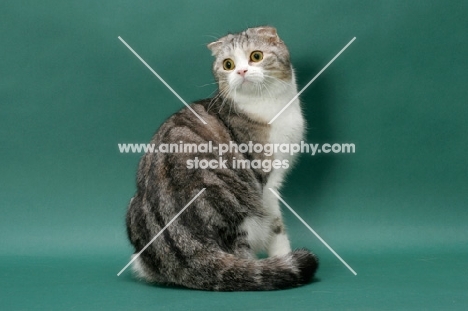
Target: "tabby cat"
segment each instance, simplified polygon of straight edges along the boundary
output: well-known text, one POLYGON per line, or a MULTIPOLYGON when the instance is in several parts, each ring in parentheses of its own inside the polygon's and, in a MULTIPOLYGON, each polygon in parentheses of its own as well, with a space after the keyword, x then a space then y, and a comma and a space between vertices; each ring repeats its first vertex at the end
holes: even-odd
MULTIPOLYGON (((318 259, 306 249, 292 250, 283 223, 278 200, 269 189, 279 190, 287 170, 281 168, 268 171, 261 168, 234 169, 232 164, 235 159, 253 160, 278 159, 292 163, 293 157, 287 154, 275 153, 269 157, 262 153, 233 150, 221 155, 228 168, 189 169, 187 162, 195 158, 211 160, 220 158, 218 152, 176 153, 146 153, 140 160, 137 177, 137 190, 129 205, 126 219, 128 236, 137 254, 192 199, 204 188, 207 188, 134 262, 133 269, 139 277, 147 281, 204 290, 230 291, 276 290, 300 286, 310 282, 318 266, 318 259), (268 254, 268 258, 258 260, 255 255, 261 252, 268 254)), ((208 124, 203 124, 193 112, 185 107, 164 122, 150 142, 156 145, 176 143, 203 144, 211 141, 213 145, 234 143, 239 144, 251 142, 258 144, 281 143, 300 143, 304 133, 304 122, 299 101, 295 100, 272 124, 267 124, 298 92, 288 50, 274 28, 266 26, 248 29, 240 33, 227 35, 207 45, 215 57, 213 72, 218 85, 217 96, 195 102, 189 106, 208 124)))

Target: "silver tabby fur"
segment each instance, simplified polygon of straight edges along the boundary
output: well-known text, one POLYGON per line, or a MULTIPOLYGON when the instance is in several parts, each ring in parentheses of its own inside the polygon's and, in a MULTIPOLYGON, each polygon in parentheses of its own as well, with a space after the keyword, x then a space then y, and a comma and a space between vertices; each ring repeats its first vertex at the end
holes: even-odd
MULTIPOLYGON (((146 281, 204 290, 227 291, 272 290, 301 286, 310 282, 318 266, 318 259, 306 249, 290 250, 278 203, 274 203, 276 211, 272 212, 265 202, 269 186, 279 189, 284 172, 266 172, 260 169, 187 169, 187 160, 197 157, 201 159, 218 159, 218 154, 148 153, 141 158, 137 176, 137 190, 129 205, 126 219, 128 236, 137 254, 203 187, 205 192, 144 251, 134 264, 134 272, 146 281), (269 251, 261 246, 268 245, 270 239, 282 235, 285 239, 283 251, 269 251), (257 228, 247 229, 247 223, 266 228, 265 241, 256 241, 251 235, 257 228), (263 259, 255 258, 258 251, 269 252, 270 257, 263 259)), ((255 100, 232 92, 229 80, 221 62, 235 49, 264 51, 265 57, 259 65, 266 77, 278 81, 279 85, 288 85, 295 92, 294 72, 291 65, 287 48, 277 35, 274 28, 266 26, 248 29, 238 34, 230 34, 208 45, 216 59, 213 65, 213 71, 219 87, 218 94, 212 98, 195 102, 190 106, 208 123, 204 126, 191 111, 184 108, 164 122, 150 142, 156 145, 182 142, 199 144, 212 141, 214 145, 232 141, 238 144, 251 142, 264 144, 272 141, 273 129, 267 122, 278 109, 272 106, 263 113, 248 110, 244 104, 255 105, 255 100)), ((228 153, 223 155, 229 166, 233 159, 266 159, 266 155, 255 153, 228 153)), ((294 133, 286 135, 296 140, 303 135, 303 123, 298 102, 297 117, 300 121, 291 123, 291 127, 298 126, 294 133)))

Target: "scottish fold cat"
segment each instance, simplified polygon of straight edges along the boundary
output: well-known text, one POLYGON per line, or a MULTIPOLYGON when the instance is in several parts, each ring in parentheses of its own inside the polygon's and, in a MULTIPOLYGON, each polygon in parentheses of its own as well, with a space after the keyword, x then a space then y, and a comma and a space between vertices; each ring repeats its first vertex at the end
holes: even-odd
MULTIPOLYGON (((129 205, 126 219, 128 236, 137 254, 202 188, 206 189, 135 261, 133 267, 137 275, 147 281, 182 286, 195 289, 222 291, 270 290, 297 287, 310 282, 318 266, 317 257, 305 249, 292 250, 283 222, 278 200, 269 189, 279 190, 285 178, 286 169, 234 168, 232 162, 239 159, 253 161, 277 160, 292 164, 295 159, 288 154, 278 153, 268 156, 262 153, 250 152, 243 153, 233 150, 223 154, 222 158, 227 164, 227 168, 194 169, 186 165, 193 158, 211 160, 220 158, 217 152, 177 153, 147 153, 140 160, 137 177, 137 190, 129 205), (269 255, 264 259, 256 259, 260 251, 269 255)), ((238 144, 299 143, 304 135, 304 122, 298 98, 271 124, 267 124, 298 92, 288 50, 274 28, 265 26, 248 29, 236 34, 229 34, 207 45, 215 59, 212 68, 219 90, 213 98, 198 101, 191 104, 192 109, 207 122, 206 126, 187 108, 182 109, 163 123, 151 141, 155 145, 176 143, 199 144, 211 141, 214 145, 234 143, 238 144)))

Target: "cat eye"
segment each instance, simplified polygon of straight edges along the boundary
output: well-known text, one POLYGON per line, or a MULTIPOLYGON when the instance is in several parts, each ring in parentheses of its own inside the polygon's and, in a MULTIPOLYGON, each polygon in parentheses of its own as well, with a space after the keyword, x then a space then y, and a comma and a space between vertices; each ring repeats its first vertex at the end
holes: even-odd
POLYGON ((263 58, 263 53, 260 51, 256 51, 252 52, 250 56, 250 60, 253 62, 258 62, 262 60, 263 58))
POLYGON ((224 69, 229 71, 234 69, 235 67, 234 61, 231 59, 225 59, 223 62, 223 67, 224 69))

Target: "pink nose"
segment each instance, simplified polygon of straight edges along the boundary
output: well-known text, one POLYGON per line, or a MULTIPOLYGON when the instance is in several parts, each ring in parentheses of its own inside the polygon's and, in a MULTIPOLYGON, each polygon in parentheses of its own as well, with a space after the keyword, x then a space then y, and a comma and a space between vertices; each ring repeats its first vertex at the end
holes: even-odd
POLYGON ((248 70, 249 69, 241 69, 236 72, 243 77, 244 77, 246 73, 248 70))

